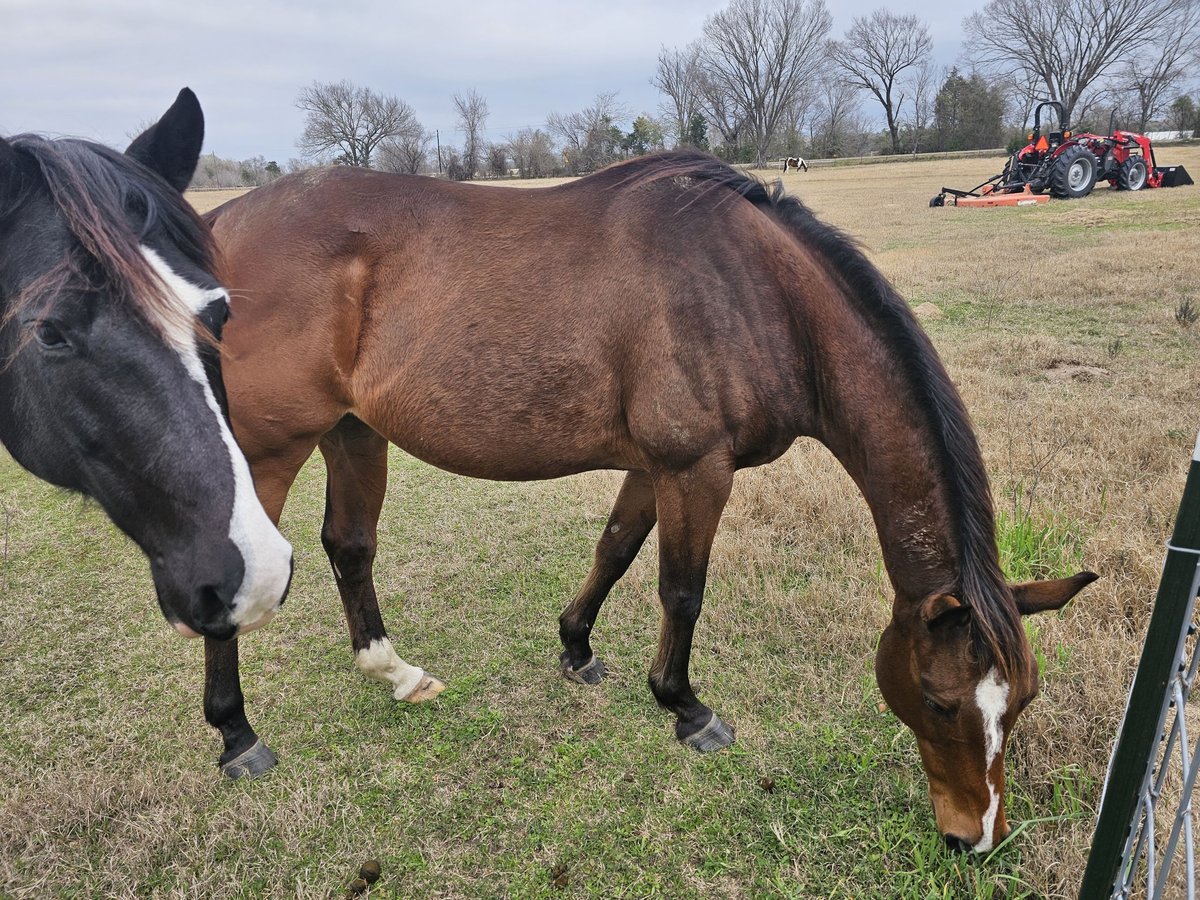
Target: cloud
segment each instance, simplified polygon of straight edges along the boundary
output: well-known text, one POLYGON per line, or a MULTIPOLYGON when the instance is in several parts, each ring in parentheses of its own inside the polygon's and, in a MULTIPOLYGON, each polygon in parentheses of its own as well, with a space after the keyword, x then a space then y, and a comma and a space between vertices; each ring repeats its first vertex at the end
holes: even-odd
MULTIPOLYGON (((612 0, 591 4, 521 0, 477 5, 352 0, 166 3, 156 0, 5 0, 4 28, 0 30, 0 98, 0 134, 33 131, 76 134, 122 146, 139 125, 156 119, 185 84, 199 94, 208 122, 206 150, 237 159, 259 154, 282 161, 299 154, 294 145, 304 122, 293 104, 300 88, 312 82, 346 79, 410 102, 425 127, 440 130, 444 143, 457 143, 451 96, 473 87, 488 100, 488 136, 495 140, 524 126, 541 126, 550 111, 568 112, 584 107, 600 92, 615 91, 631 112, 654 111, 660 98, 650 83, 660 46, 683 46, 699 36, 705 18, 726 4, 712 0, 612 0)), ((939 40, 958 29, 966 8, 950 10, 929 0, 909 0, 898 12, 916 12, 932 23, 939 40)), ((880 3, 857 0, 836 5, 834 37, 843 33, 853 15, 864 15, 880 3)))

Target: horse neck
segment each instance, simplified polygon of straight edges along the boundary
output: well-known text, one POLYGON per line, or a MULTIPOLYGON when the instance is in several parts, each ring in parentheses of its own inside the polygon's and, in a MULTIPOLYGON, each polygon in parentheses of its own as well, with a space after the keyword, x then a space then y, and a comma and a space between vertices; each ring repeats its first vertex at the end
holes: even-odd
POLYGON ((818 358, 842 360, 814 379, 815 436, 825 444, 857 483, 873 515, 886 568, 898 595, 918 601, 935 592, 953 590, 958 582, 962 552, 956 493, 933 414, 919 401, 896 352, 854 313, 833 316, 818 339, 818 358))

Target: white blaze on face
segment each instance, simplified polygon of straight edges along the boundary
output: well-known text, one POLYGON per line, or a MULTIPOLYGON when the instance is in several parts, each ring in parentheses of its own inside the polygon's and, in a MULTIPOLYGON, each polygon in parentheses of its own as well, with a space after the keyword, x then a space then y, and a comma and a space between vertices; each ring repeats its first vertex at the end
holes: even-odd
POLYGON ((399 701, 407 698, 420 683, 425 674, 422 669, 410 665, 400 658, 387 637, 373 639, 368 647, 360 650, 356 653, 355 660, 356 665, 367 677, 392 685, 394 698, 399 701))
POLYGON ((992 849, 994 825, 999 805, 1000 797, 991 775, 991 769, 1003 745, 1003 732, 1002 717, 1007 708, 1009 685, 1000 678, 994 666, 976 687, 975 698, 982 717, 985 746, 985 773, 991 801, 982 819, 982 836, 980 841, 972 847, 975 852, 982 853, 992 849))
POLYGON ((197 349, 197 337, 191 327, 194 318, 210 304, 217 300, 227 301, 229 295, 222 289, 205 290, 178 276, 155 251, 142 245, 142 252, 165 286, 190 313, 185 327, 183 322, 168 320, 163 323, 166 333, 189 375, 200 387, 229 455, 235 482, 235 494, 228 536, 241 553, 244 565, 243 580, 233 600, 231 618, 241 633, 265 625, 277 610, 291 574, 292 548, 272 523, 257 498, 247 462, 235 441, 210 385, 197 349))

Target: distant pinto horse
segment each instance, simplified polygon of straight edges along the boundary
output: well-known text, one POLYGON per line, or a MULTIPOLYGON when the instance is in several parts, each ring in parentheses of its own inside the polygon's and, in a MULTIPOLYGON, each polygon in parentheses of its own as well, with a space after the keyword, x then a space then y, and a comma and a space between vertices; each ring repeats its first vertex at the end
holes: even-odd
MULTIPOLYGON (((346 610, 357 663, 368 676, 389 683, 397 699, 424 700, 442 685, 397 655, 384 631, 372 577, 377 521, 386 490, 388 442, 444 470, 488 479, 543 480, 606 467, 627 472, 582 588, 560 617, 561 669, 570 680, 595 685, 606 673, 590 642, 602 603, 657 523, 662 626, 648 682, 657 701, 676 715, 676 736, 702 752, 730 745, 734 732, 692 691, 688 667, 712 543, 737 470, 774 461, 801 435, 822 441, 855 479, 873 512, 895 597, 892 620, 879 643, 875 670, 884 698, 917 736, 939 827, 952 847, 987 851, 1006 835, 1003 747, 1019 713, 1038 691, 1037 670, 1020 615, 1060 607, 1095 576, 1008 586, 998 565, 991 494, 979 450, 960 397, 906 303, 846 236, 818 221, 802 204, 700 152, 687 151, 641 157, 570 184, 542 190, 487 188, 347 167, 286 176, 209 214, 234 294, 225 371, 235 427, 268 514, 278 517, 296 474, 315 447, 325 456, 328 480, 322 536, 346 610)), ((236 656, 225 643, 208 656, 207 684, 236 684, 236 656)), ((239 746, 258 740, 248 725, 241 735, 222 729, 239 746)))
POLYGON ((785 173, 789 169, 802 170, 807 172, 809 167, 804 159, 800 157, 788 157, 783 159, 782 164, 782 168, 785 173))
MULTIPOLYGON (((0 442, 20 464, 42 479, 91 497, 148 556, 161 612, 183 634, 225 640, 266 623, 282 602, 291 576, 291 549, 264 512, 254 492, 250 471, 227 423, 218 343, 228 312, 228 294, 215 278, 211 234, 180 194, 193 176, 203 138, 203 116, 195 96, 185 88, 165 115, 132 143, 126 154, 84 141, 22 135, 0 141, 0 442)), ((240 759, 223 759, 232 772, 269 752, 261 745, 240 759)))

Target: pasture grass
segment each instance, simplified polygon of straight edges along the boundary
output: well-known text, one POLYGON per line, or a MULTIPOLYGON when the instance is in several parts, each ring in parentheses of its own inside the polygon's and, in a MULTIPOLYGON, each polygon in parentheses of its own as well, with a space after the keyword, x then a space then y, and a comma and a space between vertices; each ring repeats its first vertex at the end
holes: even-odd
MULTIPOLYGON (((773 466, 740 473, 716 545, 692 662, 696 690, 738 730, 734 748, 708 757, 681 749, 644 683, 657 638, 653 535, 600 614, 594 642, 611 674, 597 689, 568 684, 557 675, 557 616, 583 578, 621 476, 606 472, 529 485, 477 482, 438 472, 394 450, 376 572, 385 620, 402 656, 441 675, 450 686, 436 703, 409 707, 354 672, 338 600, 318 538, 324 476, 319 457, 303 469, 281 523, 296 550, 296 576, 289 602, 272 626, 242 641, 243 679, 251 720, 282 761, 264 780, 227 784, 214 769, 220 743, 201 716, 202 648, 169 632, 157 610, 145 562, 95 507, 33 480, 5 456, 0 465, 0 896, 340 897, 365 858, 379 858, 384 873, 372 897, 1073 897, 1078 888, 1109 751, 1144 632, 1198 422, 1200 329, 1177 323, 1176 309, 1196 295, 1198 189, 1111 193, 1029 209, 928 209, 940 185, 971 186, 999 168, 1000 159, 816 169, 785 181, 827 220, 852 233, 913 304, 933 303, 943 315, 925 323, 973 415, 994 488, 1003 558, 1014 581, 1090 568, 1104 576, 1064 611, 1027 622, 1043 675, 1042 695, 1020 720, 1008 750, 1010 841, 983 859, 948 854, 937 835, 912 734, 882 707, 871 664, 891 599, 869 513, 850 480, 822 447, 802 441, 773 466)), ((1161 158, 1200 170, 1200 150, 1164 148, 1161 158)))

